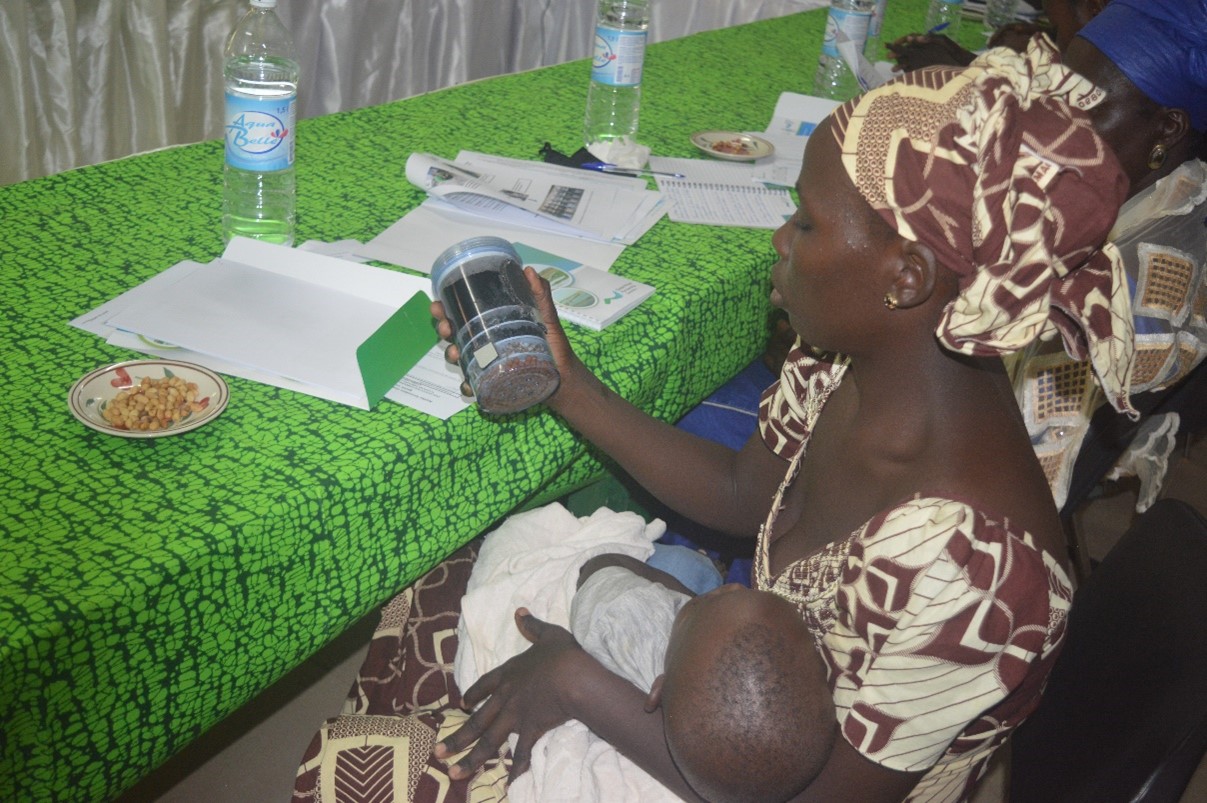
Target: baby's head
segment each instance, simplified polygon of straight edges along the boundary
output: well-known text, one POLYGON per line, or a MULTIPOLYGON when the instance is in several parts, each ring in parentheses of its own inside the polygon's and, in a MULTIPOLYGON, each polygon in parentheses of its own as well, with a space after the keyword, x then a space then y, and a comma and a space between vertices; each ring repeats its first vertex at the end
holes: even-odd
POLYGON ((661 706, 667 745, 678 770, 699 795, 713 802, 787 800, 806 787, 827 761, 837 729, 832 697, 825 679, 824 667, 807 626, 790 603, 770 593, 729 584, 692 600, 678 614, 667 646, 665 672, 653 685, 647 709, 661 706))

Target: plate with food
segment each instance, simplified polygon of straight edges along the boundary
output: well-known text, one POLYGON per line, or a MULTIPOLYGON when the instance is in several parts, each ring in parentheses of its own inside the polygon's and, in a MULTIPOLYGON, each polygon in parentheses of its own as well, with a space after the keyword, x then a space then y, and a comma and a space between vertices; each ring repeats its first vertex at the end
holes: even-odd
POLYGON ((227 405, 229 394, 227 384, 219 375, 199 365, 168 359, 151 359, 125 362, 96 369, 82 377, 71 387, 68 400, 71 413, 84 425, 99 432, 126 438, 151 438, 179 434, 193 430, 216 418, 227 405))
POLYGON ((772 143, 760 137, 746 133, 731 131, 705 131, 693 134, 691 138, 692 143, 701 150, 714 157, 732 161, 752 161, 772 155, 775 151, 772 143))

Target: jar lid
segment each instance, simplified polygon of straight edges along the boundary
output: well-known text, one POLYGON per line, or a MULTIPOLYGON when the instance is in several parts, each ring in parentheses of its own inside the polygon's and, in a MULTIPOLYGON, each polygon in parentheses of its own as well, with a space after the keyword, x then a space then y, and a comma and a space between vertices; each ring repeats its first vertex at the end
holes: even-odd
POLYGON ((432 296, 438 297, 444 276, 470 259, 487 256, 508 258, 522 265, 521 258, 511 243, 503 238, 491 236, 482 236, 467 239, 452 245, 439 255, 433 264, 431 273, 432 285, 432 296))

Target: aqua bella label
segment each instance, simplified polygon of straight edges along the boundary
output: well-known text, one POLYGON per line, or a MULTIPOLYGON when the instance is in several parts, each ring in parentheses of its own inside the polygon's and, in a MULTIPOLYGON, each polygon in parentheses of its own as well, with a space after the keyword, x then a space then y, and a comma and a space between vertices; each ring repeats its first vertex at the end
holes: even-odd
POLYGON ((871 12, 855 12, 831 7, 825 29, 822 50, 825 55, 834 58, 841 58, 838 46, 840 38, 847 39, 854 43, 857 51, 862 51, 867 38, 872 16, 871 12))
POLYGON ((262 99, 226 93, 225 156, 227 163, 236 168, 261 172, 270 172, 289 168, 294 162, 294 133, 296 109, 296 95, 280 98, 262 99))
POLYGON ((597 82, 613 86, 638 86, 641 82, 643 60, 647 33, 641 30, 623 30, 601 25, 596 28, 594 53, 592 67, 592 79, 597 82))

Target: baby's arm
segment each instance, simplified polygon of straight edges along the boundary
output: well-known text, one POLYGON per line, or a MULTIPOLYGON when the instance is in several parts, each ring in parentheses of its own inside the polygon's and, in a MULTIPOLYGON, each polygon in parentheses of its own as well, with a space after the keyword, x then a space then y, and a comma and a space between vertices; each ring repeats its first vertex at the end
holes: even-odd
POLYGON ((695 594, 674 577, 667 573, 649 566, 645 563, 630 556, 620 554, 608 553, 592 557, 581 567, 577 585, 578 589, 593 574, 601 569, 614 566, 625 569, 645 579, 662 585, 671 590, 691 596, 695 594))

